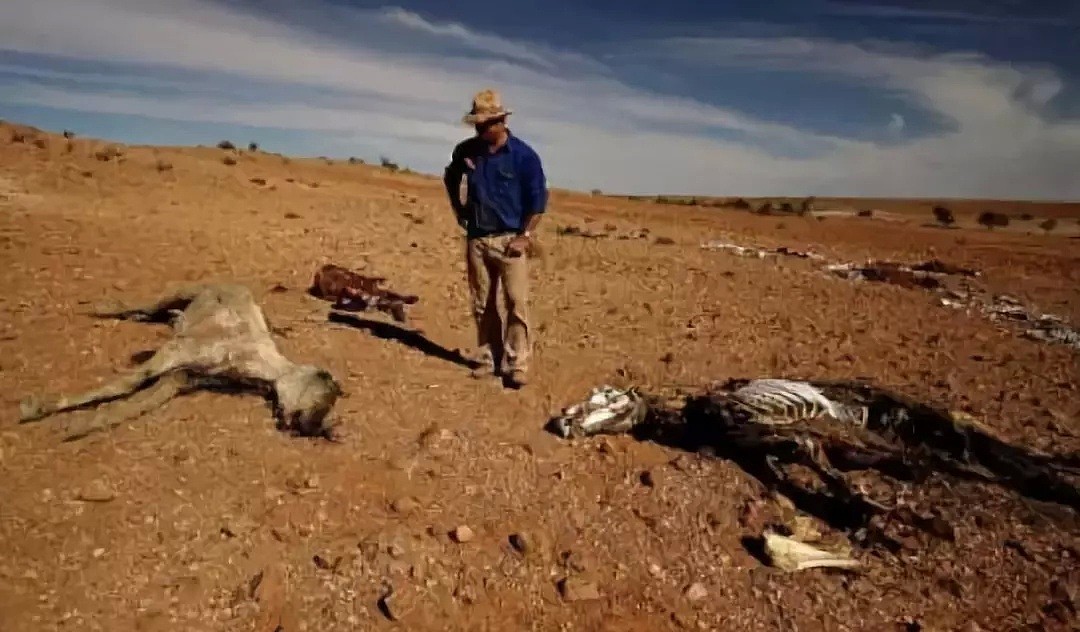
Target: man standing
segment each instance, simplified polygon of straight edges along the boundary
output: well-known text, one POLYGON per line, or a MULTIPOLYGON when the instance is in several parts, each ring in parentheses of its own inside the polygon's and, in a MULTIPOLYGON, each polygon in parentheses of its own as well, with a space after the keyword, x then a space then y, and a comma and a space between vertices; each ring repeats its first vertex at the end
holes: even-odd
POLYGON ((519 388, 526 383, 532 344, 529 322, 529 275, 528 262, 534 230, 546 207, 547 199, 546 180, 539 156, 528 144, 511 133, 506 122, 511 112, 505 109, 497 92, 489 89, 475 94, 471 110, 461 121, 475 127, 476 135, 458 144, 444 173, 444 183, 459 224, 466 232, 466 259, 473 314, 477 329, 479 358, 485 366, 473 373, 477 376, 492 371, 503 376, 509 386, 519 388), (504 333, 497 309, 500 284, 505 301, 507 320, 504 333), (460 181, 467 174, 467 200, 460 201, 460 181), (500 367, 495 368, 496 354, 501 357, 500 367))

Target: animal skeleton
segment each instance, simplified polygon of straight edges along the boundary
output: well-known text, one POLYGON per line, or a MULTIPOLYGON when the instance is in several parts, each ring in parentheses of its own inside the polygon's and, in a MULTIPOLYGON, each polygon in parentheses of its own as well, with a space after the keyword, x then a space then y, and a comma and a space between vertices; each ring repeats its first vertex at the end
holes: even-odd
POLYGON ((295 363, 284 356, 275 345, 263 313, 246 286, 232 284, 206 284, 181 287, 146 303, 126 305, 114 300, 91 311, 96 317, 170 323, 174 336, 129 373, 98 388, 77 394, 37 395, 24 399, 20 406, 21 422, 34 421, 56 413, 128 397, 115 413, 101 412, 93 419, 86 430, 69 438, 74 438, 108 427, 113 427, 163 405, 178 395, 203 388, 236 388, 256 391, 272 399, 278 428, 306 436, 331 436, 331 429, 325 424, 327 415, 343 391, 330 373, 317 366, 295 363))
POLYGON ((632 391, 594 394, 595 403, 568 407, 549 424, 564 439, 608 432, 631 432, 637 437, 692 450, 707 447, 794 500, 798 506, 839 527, 877 539, 884 536, 876 519, 882 515, 933 533, 946 533, 939 520, 919 515, 903 505, 902 494, 890 481, 919 481, 930 471, 1000 485, 1032 498, 1063 504, 1080 510, 1080 490, 1066 477, 1078 474, 1077 455, 1047 455, 1005 443, 974 423, 861 381, 801 381, 777 379, 729 380, 687 398, 681 410, 666 406, 650 396, 646 410, 639 410, 632 391), (786 470, 796 464, 812 471, 825 488, 806 487, 786 470), (879 479, 874 491, 884 491, 885 497, 873 498, 862 483, 853 483, 847 472, 861 471, 861 481, 879 479))
POLYGON ((406 322, 405 306, 415 304, 419 299, 414 295, 404 295, 379 287, 387 280, 382 277, 374 277, 362 275, 335 264, 325 264, 317 270, 309 291, 313 296, 334 302, 334 307, 338 309, 377 310, 390 313, 397 322, 406 322))

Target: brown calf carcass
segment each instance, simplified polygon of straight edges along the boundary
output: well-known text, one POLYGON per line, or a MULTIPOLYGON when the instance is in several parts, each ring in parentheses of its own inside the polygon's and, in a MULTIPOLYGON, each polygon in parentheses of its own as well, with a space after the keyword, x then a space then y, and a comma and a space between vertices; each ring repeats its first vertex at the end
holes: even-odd
POLYGON ((309 293, 315 297, 334 302, 334 308, 355 311, 364 311, 373 309, 389 313, 397 322, 407 322, 405 306, 415 304, 419 300, 417 296, 399 294, 381 287, 386 278, 362 275, 336 264, 325 264, 316 271, 309 293))

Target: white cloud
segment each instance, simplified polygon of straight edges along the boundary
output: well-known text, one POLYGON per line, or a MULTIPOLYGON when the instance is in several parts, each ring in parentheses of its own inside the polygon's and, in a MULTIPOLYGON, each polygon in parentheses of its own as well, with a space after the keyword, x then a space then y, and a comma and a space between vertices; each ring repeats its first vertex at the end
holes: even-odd
POLYGON ((903 116, 897 113, 892 113, 890 116, 890 120, 887 125, 887 129, 890 133, 897 134, 901 133, 904 130, 906 122, 903 116))
MULTIPOLYGON (((638 55, 699 68, 705 82, 712 65, 785 69, 850 78, 896 91, 951 121, 954 132, 890 147, 818 134, 694 100, 652 93, 615 80, 601 62, 579 54, 475 31, 463 25, 437 23, 403 9, 318 11, 312 6, 281 4, 286 19, 274 19, 203 0, 9 0, 0 27, 0 49, 156 67, 123 76, 102 66, 59 89, 42 86, 39 79, 67 80, 72 71, 21 68, 23 79, 0 85, 0 102, 201 122, 221 122, 307 131, 348 153, 343 144, 359 139, 386 141, 385 152, 405 164, 433 172, 442 167, 453 143, 469 133, 457 123, 474 90, 490 85, 500 88, 515 111, 514 129, 540 150, 553 185, 641 193, 657 191, 743 195, 767 194, 954 195, 1009 197, 1080 197, 1080 185, 1061 163, 1080 159, 1080 125, 1047 121, 1039 111, 1063 87, 1059 75, 1047 69, 1021 69, 969 54, 932 55, 913 49, 796 38, 668 39, 634 43, 638 55), (160 92, 170 84, 170 69, 208 73, 218 87, 230 85, 216 73, 272 83, 277 98, 245 96, 238 81, 235 94, 160 92), (784 158, 759 147, 815 147, 812 158, 784 158), (753 146, 707 134, 711 129, 755 139, 753 146), (313 90, 333 89, 333 97, 313 90)), ((904 129, 906 121, 894 117, 887 127, 904 129)))

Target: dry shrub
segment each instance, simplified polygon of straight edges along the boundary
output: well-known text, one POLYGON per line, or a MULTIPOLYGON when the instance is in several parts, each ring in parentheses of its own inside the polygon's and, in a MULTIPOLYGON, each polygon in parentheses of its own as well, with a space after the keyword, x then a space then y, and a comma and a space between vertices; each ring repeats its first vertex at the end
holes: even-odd
POLYGON ((223 140, 218 143, 217 146, 218 149, 227 150, 234 150, 236 149, 235 145, 231 142, 227 140, 223 140))
POLYGON ((952 211, 946 207, 940 206, 935 206, 932 211, 936 221, 945 227, 948 227, 955 223, 955 219, 952 211))
POLYGON ((248 146, 248 150, 251 152, 255 152, 259 151, 259 147, 258 143, 254 142, 250 142, 248 146))
POLYGON ((857 212, 857 217, 863 217, 868 218, 873 217, 873 209, 862 209, 857 212))
POLYGON ((363 159, 358 158, 354 157, 350 157, 348 161, 350 165, 356 165, 361 164, 359 165, 365 164, 363 159))
POLYGON ((668 237, 659 236, 655 238, 654 243, 658 245, 672 245, 676 244, 675 240, 668 237))
POLYGON ((1048 218, 1039 224, 1039 227, 1047 234, 1054 230, 1058 226, 1058 221, 1054 218, 1048 218))
POLYGON ((267 180, 263 178, 250 178, 249 182, 256 185, 260 186, 264 186, 267 184, 267 180))
POLYGON ((110 145, 94 153, 94 157, 98 160, 104 162, 108 162, 115 159, 119 159, 122 155, 121 151, 118 147, 110 145))
POLYGON ((980 224, 991 230, 995 227, 1005 227, 1009 225, 1010 220, 1007 214, 991 211, 985 211, 978 216, 977 221, 980 224))
POLYGON ((237 160, 231 156, 225 156, 222 161, 226 166, 234 166, 237 164, 237 160))
POLYGON ((169 172, 173 170, 173 165, 165 160, 159 159, 156 164, 156 167, 159 173, 169 172))

